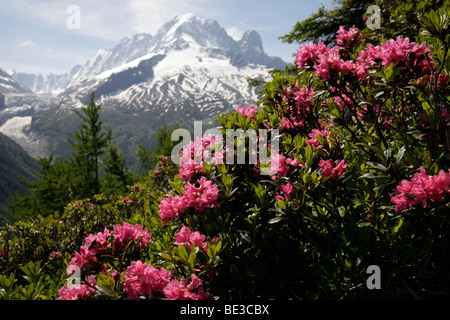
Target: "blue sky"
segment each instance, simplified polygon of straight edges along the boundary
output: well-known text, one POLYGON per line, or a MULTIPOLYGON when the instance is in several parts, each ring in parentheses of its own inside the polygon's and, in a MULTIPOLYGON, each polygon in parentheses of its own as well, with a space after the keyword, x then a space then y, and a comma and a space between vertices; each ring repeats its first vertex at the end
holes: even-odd
POLYGON ((293 61, 292 54, 296 52, 298 46, 283 43, 277 38, 291 31, 297 21, 307 18, 321 6, 330 7, 333 0, 152 0, 98 0, 94 1, 84 0, 1 0, 0 5, 0 68, 4 70, 14 69, 19 72, 43 74, 54 73, 59 74, 67 72, 76 64, 83 64, 100 49, 108 50, 114 47, 122 38, 134 33, 145 32, 154 35, 162 24, 176 16, 185 13, 190 13, 203 18, 214 19, 234 37, 239 39, 245 31, 252 29, 258 31, 261 35, 266 53, 272 56, 278 56, 289 62, 293 61), (73 15, 73 11, 68 11, 69 7, 74 5, 79 8, 80 28, 71 29, 67 27, 67 22, 73 15))

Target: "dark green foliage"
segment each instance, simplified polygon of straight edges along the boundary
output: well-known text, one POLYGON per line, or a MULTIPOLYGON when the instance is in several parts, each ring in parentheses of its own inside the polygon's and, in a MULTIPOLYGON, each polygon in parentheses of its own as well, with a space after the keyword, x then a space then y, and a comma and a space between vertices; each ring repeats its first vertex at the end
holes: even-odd
POLYGON ((323 41, 328 45, 333 45, 339 27, 342 26, 347 29, 354 26, 361 30, 365 30, 368 34, 372 41, 387 39, 391 38, 395 39, 398 36, 409 37, 411 41, 418 41, 418 37, 421 26, 420 19, 424 13, 443 7, 448 9, 450 2, 447 0, 425 0, 419 1, 397 0, 376 0, 372 1, 362 0, 335 0, 333 8, 328 10, 323 7, 319 8, 318 12, 307 19, 297 23, 291 32, 281 37, 283 42, 292 43, 302 43, 323 41), (372 5, 379 6, 381 15, 380 29, 369 30, 366 26, 365 18, 371 15, 366 14, 368 7, 372 5))
POLYGON ((101 192, 107 194, 123 194, 126 190, 127 186, 132 183, 132 174, 127 166, 127 164, 123 154, 114 143, 110 143, 106 149, 106 153, 102 160, 103 169, 104 173, 100 179, 101 185, 101 192))
POLYGON ((172 132, 181 127, 178 122, 174 127, 170 128, 166 125, 158 129, 158 130, 155 136, 155 147, 151 150, 147 150, 140 144, 137 155, 143 169, 147 172, 154 169, 158 161, 164 156, 170 155, 172 150, 174 146, 178 144, 178 141, 172 141, 171 138, 172 132))
POLYGON ((71 172, 68 163, 51 155, 49 158, 39 158, 39 168, 37 176, 35 180, 29 182, 30 187, 25 195, 16 199, 10 207, 15 218, 24 219, 41 215, 45 216, 57 212, 62 212, 67 203, 71 202, 71 192, 70 188, 71 172))
POLYGON ((280 38, 285 42, 290 43, 300 43, 312 41, 315 42, 322 41, 327 45, 333 43, 337 33, 337 31, 341 25, 347 29, 354 26, 360 29, 364 29, 364 23, 363 18, 368 6, 374 4, 373 1, 361 0, 336 0, 334 8, 327 11, 323 6, 319 8, 318 12, 314 14, 309 18, 305 20, 297 22, 292 31, 280 38))
MULTIPOLYGON (((216 298, 228 300, 284 299, 321 300, 376 299, 447 299, 450 295, 450 238, 448 174, 449 158, 448 103, 449 89, 449 21, 446 9, 423 15, 422 37, 430 46, 436 69, 425 75, 404 69, 401 61, 387 67, 377 63, 370 70, 370 74, 362 78, 332 69, 334 76, 324 80, 318 77, 314 69, 276 71, 260 91, 259 108, 251 118, 234 111, 219 117, 219 129, 225 137, 227 130, 280 128, 280 153, 285 161, 280 176, 261 176, 260 166, 233 163, 203 164, 203 172, 195 172, 205 180, 182 181, 177 167, 168 159, 174 142, 170 138, 172 129, 160 128, 156 147, 151 153, 142 148, 141 155, 148 169, 158 168, 120 196, 97 195, 68 203, 62 214, 8 225, 0 233, 0 299, 55 299, 66 277, 65 271, 74 251, 79 249, 86 234, 100 232, 124 221, 140 225, 151 233, 154 243, 131 256, 157 268, 164 267, 181 278, 195 273, 204 282, 204 288, 216 298), (279 128, 295 104, 291 93, 300 88, 315 88, 311 102, 296 107, 308 107, 301 126, 279 128), (178 245, 176 234, 183 225, 207 238, 207 252, 193 245, 178 245), (376 265, 381 269, 381 288, 374 289, 367 285, 369 267, 376 265), (324 160, 336 165, 345 160, 346 167, 338 176, 329 173, 323 165, 324 160), (326 125, 326 136, 316 136, 320 146, 311 142, 313 130, 326 125), (195 204, 210 197, 218 202, 199 211, 195 204), (161 217, 170 209, 181 210, 164 226, 161 217), (352 102, 345 105, 335 99, 343 89, 352 102), (403 194, 397 186, 414 181, 412 190, 403 194), (398 208, 400 194, 409 205, 398 208), (217 192, 208 191, 207 182, 217 187, 217 192), (181 196, 186 206, 177 208, 181 196), (59 252, 63 258, 55 258, 53 250, 59 252), (417 203, 409 203, 416 198, 422 199, 417 203), (420 173, 420 182, 413 179, 420 173)), ((105 268, 85 269, 98 280, 94 299, 125 299, 124 282, 115 271, 125 271, 131 262, 126 254, 115 256, 107 251, 97 254, 105 268)), ((105 190, 102 179, 110 174, 117 178, 106 183, 110 187, 124 181, 125 162, 114 144, 109 144, 101 154, 104 176, 100 175, 101 190, 105 190)), ((42 179, 39 190, 44 198, 55 196, 50 187, 51 179, 42 179)), ((41 160, 41 173, 52 175, 52 159, 41 160)), ((357 59, 360 48, 340 49, 339 54, 355 54, 349 60, 357 59)), ((91 242, 89 247, 96 250, 99 243, 91 242)))
POLYGON ((30 181, 30 188, 24 196, 16 199, 12 206, 12 212, 16 218, 28 218, 40 215, 45 216, 56 213, 61 213, 67 204, 71 201, 91 197, 102 192, 109 195, 123 193, 128 185, 132 183, 132 173, 127 167, 125 158, 113 141, 110 128, 103 126, 99 113, 101 106, 95 104, 93 93, 89 105, 80 111, 75 110, 76 115, 82 120, 79 129, 74 135, 69 136, 73 139, 69 141, 73 149, 71 157, 66 160, 56 158, 52 155, 48 158, 40 158, 39 163, 39 173, 36 181, 30 181))
POLYGON ((27 180, 31 180, 34 179, 38 169, 38 161, 30 156, 17 144, 11 139, 0 133, 0 220, 2 215, 6 214, 7 210, 7 203, 12 200, 12 196, 20 196, 24 195, 28 187, 27 180))
POLYGON ((94 93, 92 93, 90 102, 87 107, 81 109, 81 111, 73 110, 82 120, 80 128, 71 138, 73 139, 70 143, 73 149, 70 161, 73 168, 76 172, 73 191, 76 198, 84 198, 100 193, 100 159, 111 140, 111 132, 109 128, 104 128, 100 119, 99 111, 101 106, 94 103, 94 93))

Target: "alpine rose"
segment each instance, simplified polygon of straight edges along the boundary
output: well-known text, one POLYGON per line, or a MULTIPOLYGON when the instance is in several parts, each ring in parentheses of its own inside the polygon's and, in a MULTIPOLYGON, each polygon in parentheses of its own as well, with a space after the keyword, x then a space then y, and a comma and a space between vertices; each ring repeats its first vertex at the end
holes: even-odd
POLYGON ((431 176, 427 175, 426 170, 422 167, 420 167, 420 171, 414 175, 410 181, 402 179, 396 189, 396 195, 391 197, 391 202, 395 204, 395 211, 399 212, 417 205, 421 204, 423 208, 427 207, 429 201, 434 202, 439 201, 443 201, 443 195, 450 195, 450 168, 448 173, 443 170, 439 171, 438 175, 431 176))

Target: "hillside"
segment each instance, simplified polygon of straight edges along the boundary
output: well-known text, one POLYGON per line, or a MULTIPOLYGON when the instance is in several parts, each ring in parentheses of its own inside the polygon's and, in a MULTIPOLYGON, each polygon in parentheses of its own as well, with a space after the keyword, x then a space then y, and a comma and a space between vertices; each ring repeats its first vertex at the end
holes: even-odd
POLYGON ((26 190, 26 184, 22 178, 27 179, 32 179, 35 172, 37 171, 38 161, 30 156, 16 143, 11 139, 0 133, 0 225, 1 223, 1 215, 5 214, 5 208, 8 201, 14 194, 23 194, 26 190))

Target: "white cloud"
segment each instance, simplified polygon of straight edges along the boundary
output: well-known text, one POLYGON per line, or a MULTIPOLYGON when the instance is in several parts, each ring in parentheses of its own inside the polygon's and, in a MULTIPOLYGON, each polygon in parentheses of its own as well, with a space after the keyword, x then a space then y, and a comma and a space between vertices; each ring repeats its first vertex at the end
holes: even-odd
POLYGON ((191 12, 196 15, 208 17, 214 10, 205 6, 210 5, 212 1, 204 0, 188 0, 184 1, 174 0, 136 0, 130 1, 120 0, 98 1, 93 2, 88 0, 63 0, 59 1, 53 0, 34 1, 30 0, 15 0, 7 4, 8 7, 28 20, 40 26, 59 31, 68 32, 110 40, 118 40, 130 34, 140 32, 146 32, 154 35, 161 25, 173 17, 187 12, 191 12), (71 17, 71 13, 66 11, 69 7, 74 5, 79 8, 80 18, 80 29, 71 30, 67 26, 67 20, 71 17))
POLYGON ((173 18, 174 16, 186 13, 192 13, 197 16, 206 18, 210 17, 214 10, 206 5, 213 3, 209 0, 187 0, 183 1, 175 0, 151 0, 153 1, 144 0, 128 1, 128 7, 133 16, 134 24, 134 28, 136 32, 147 32, 154 35, 163 24, 173 18))
POLYGON ((19 48, 34 47, 38 45, 33 41, 29 40, 28 40, 26 40, 14 46, 15 48, 19 48))
POLYGON ((245 31, 243 31, 238 27, 233 26, 233 27, 226 28, 226 31, 230 37, 231 36, 234 40, 238 41, 241 40, 242 36, 243 35, 245 31))

